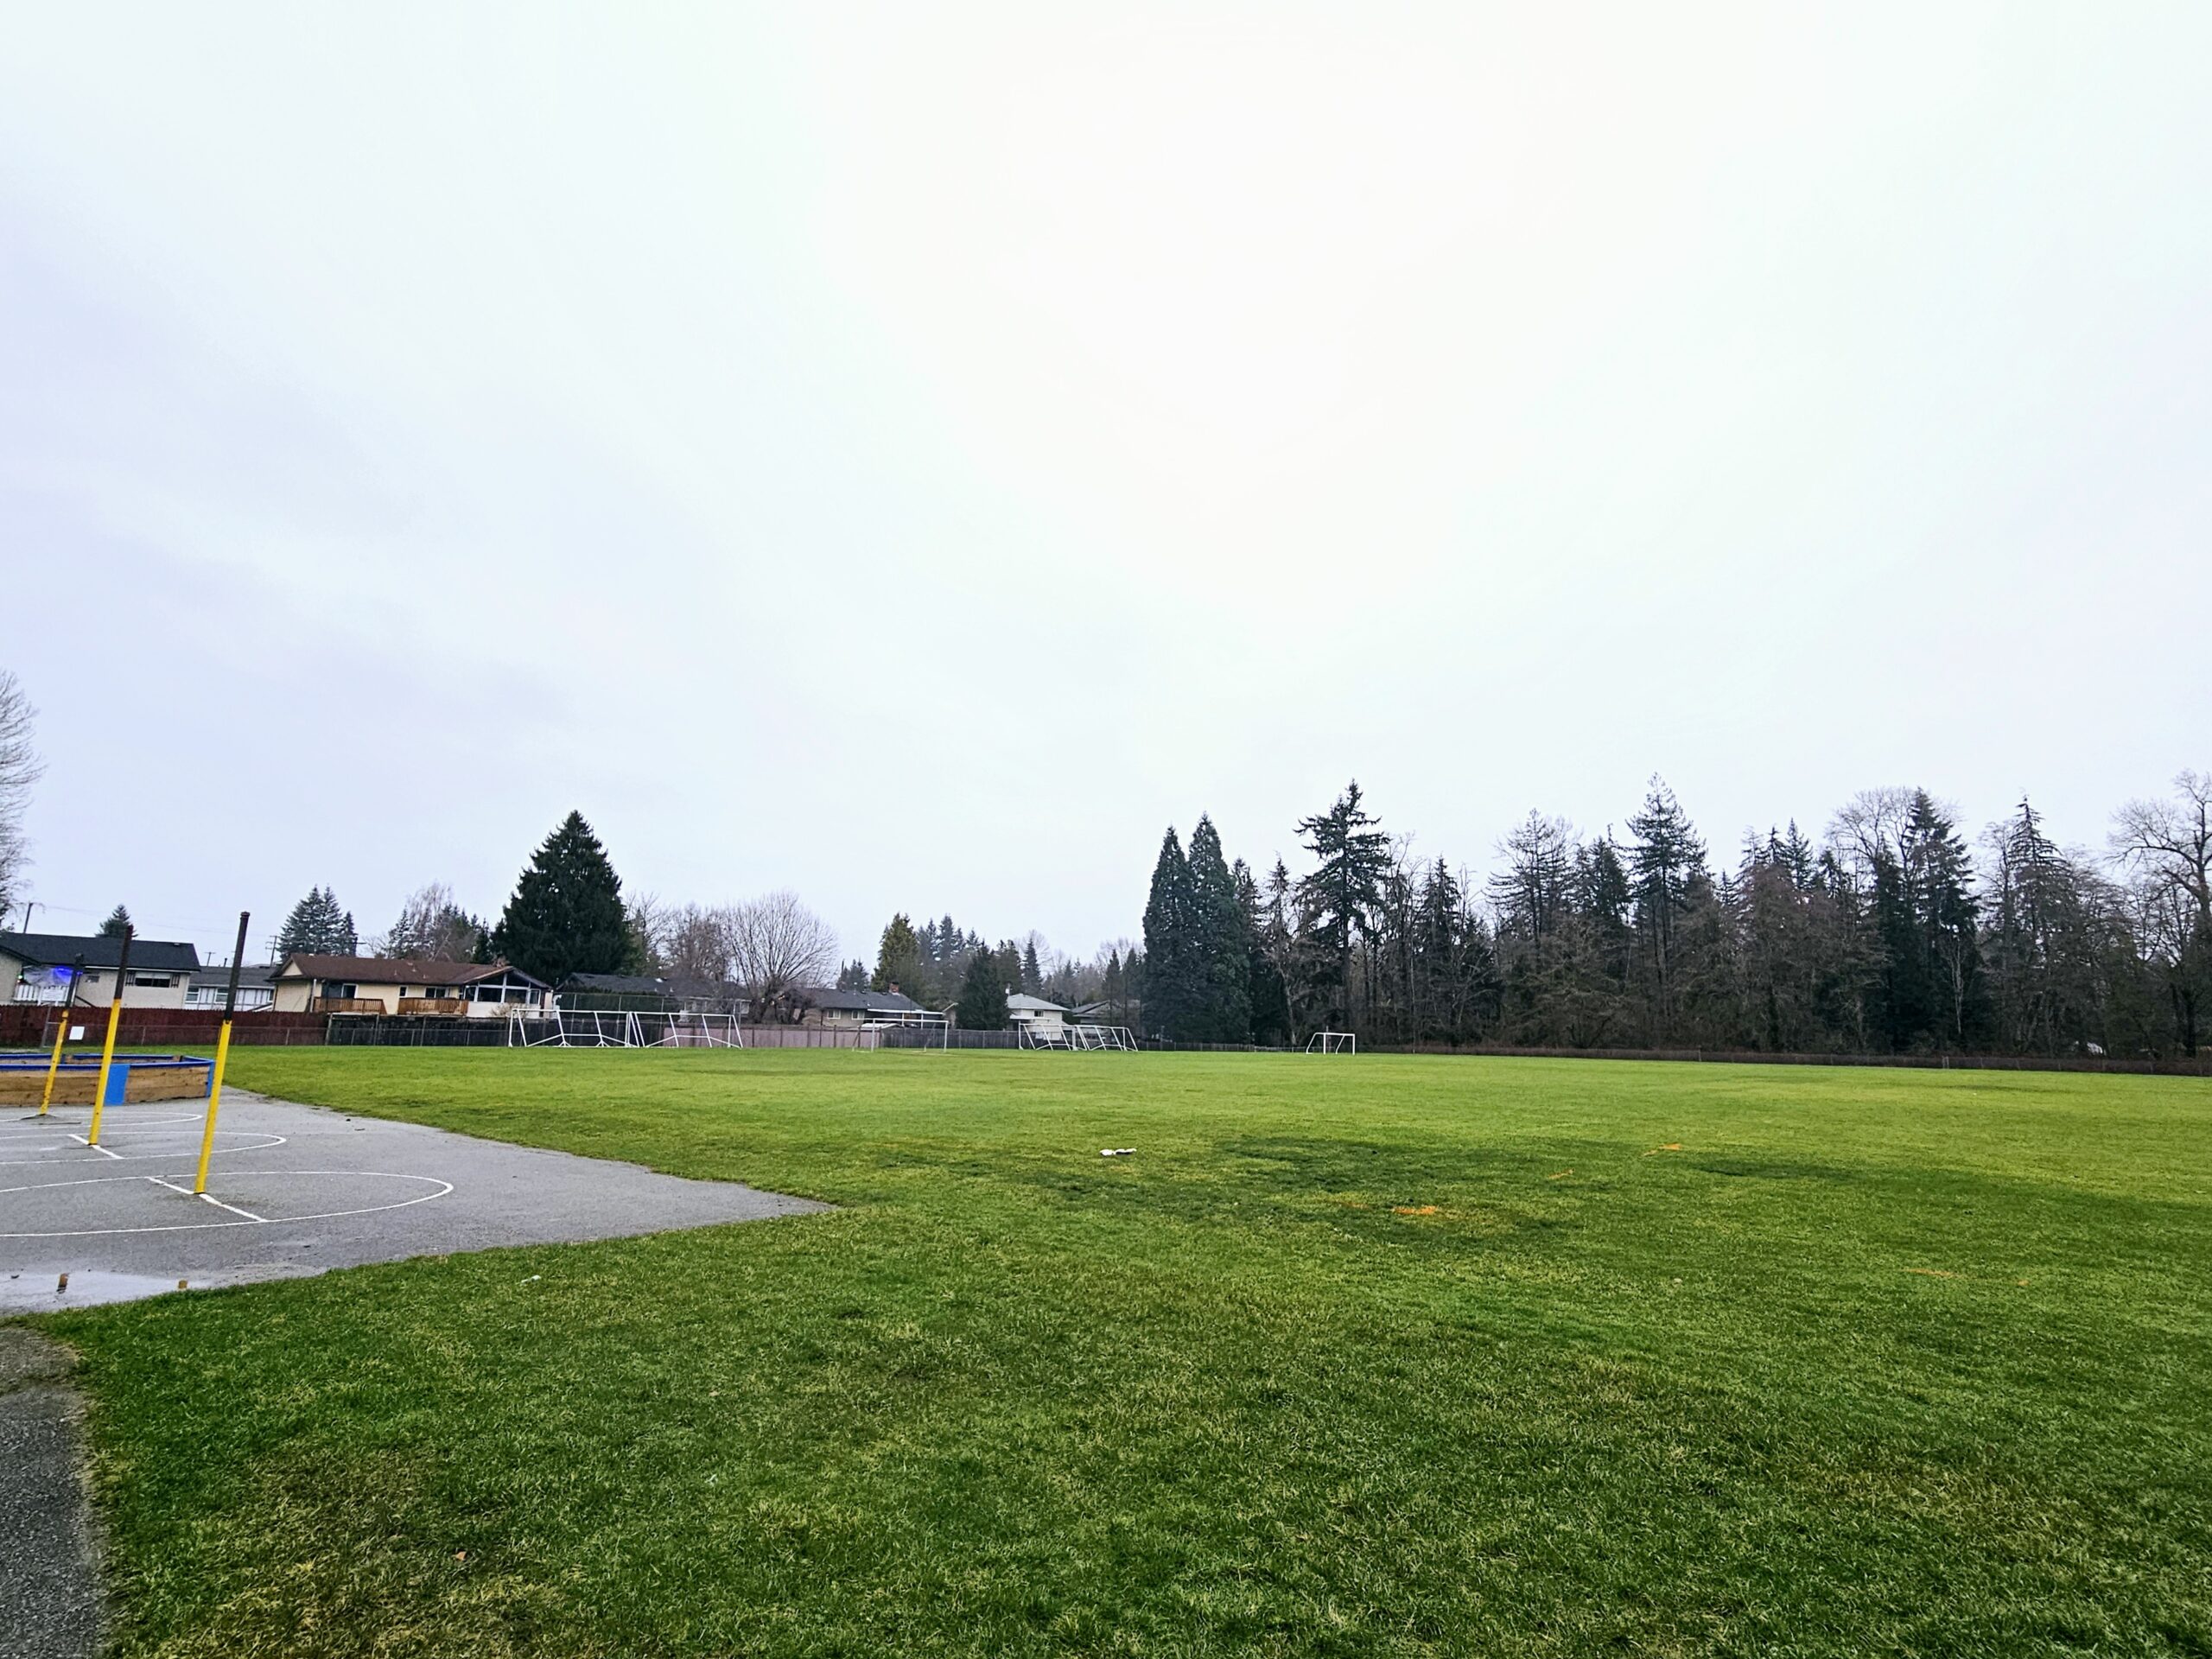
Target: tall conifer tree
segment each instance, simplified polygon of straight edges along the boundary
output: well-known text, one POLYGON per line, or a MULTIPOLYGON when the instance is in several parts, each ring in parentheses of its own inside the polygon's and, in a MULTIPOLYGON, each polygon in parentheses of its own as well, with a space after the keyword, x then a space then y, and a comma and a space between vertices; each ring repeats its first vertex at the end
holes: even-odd
POLYGON ((912 996, 920 992, 923 983, 923 946, 906 913, 896 913, 880 936, 877 962, 869 985, 876 992, 897 991, 912 996))
POLYGON ((1195 1001, 1192 873, 1175 830, 1171 825, 1165 834, 1154 867, 1144 919, 1144 984, 1141 1015, 1147 1031, 1173 1039, 1182 1039, 1188 1030, 1195 1001))
POLYGON ((982 1030, 1004 1028, 1008 1020, 1002 961, 989 950, 977 950, 971 957, 957 1001, 956 1016, 961 1028, 982 1030))
POLYGON ((1355 779, 1329 810, 1299 821, 1295 827, 1318 866, 1299 883, 1322 957, 1328 963, 1324 989, 1330 1001, 1325 1017, 1335 1022, 1350 1022, 1354 944, 1375 911, 1389 864, 1388 836, 1363 809, 1360 786, 1355 779))
POLYGON ((579 972, 619 973, 632 964, 632 941, 620 894, 621 884, 602 845, 580 812, 572 810, 539 848, 522 874, 492 938, 494 948, 512 963, 554 985, 579 972))
POLYGON ((289 912, 276 938, 274 949, 280 958, 293 953, 344 956, 358 955, 359 940, 350 913, 342 909, 330 887, 312 888, 289 912))
POLYGON ((1245 911, 1216 830, 1209 817, 1202 815, 1192 835, 1187 861, 1190 882, 1191 1002, 1188 1036, 1198 1041, 1244 1042, 1250 1040, 1249 942, 1245 911))

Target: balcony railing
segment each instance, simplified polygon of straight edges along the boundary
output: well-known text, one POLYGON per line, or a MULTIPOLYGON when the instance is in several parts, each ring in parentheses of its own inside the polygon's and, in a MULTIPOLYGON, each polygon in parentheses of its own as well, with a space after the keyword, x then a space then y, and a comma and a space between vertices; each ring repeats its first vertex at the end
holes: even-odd
POLYGON ((397 1012, 400 1015, 458 1016, 467 1014, 468 1004, 463 998, 403 997, 398 1001, 397 1012))
POLYGON ((310 1001, 309 1012, 318 1014, 384 1014, 388 1012, 387 1006, 378 998, 316 997, 310 1001))

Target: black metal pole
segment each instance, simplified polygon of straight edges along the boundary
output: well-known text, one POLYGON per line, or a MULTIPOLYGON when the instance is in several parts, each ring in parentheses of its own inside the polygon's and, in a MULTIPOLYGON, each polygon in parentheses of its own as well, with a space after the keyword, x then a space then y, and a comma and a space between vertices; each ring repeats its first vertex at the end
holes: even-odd
POLYGON ((227 1023, 234 1015, 244 950, 245 947, 250 912, 241 911, 237 939, 228 979, 225 1007, 225 1020, 227 1023))

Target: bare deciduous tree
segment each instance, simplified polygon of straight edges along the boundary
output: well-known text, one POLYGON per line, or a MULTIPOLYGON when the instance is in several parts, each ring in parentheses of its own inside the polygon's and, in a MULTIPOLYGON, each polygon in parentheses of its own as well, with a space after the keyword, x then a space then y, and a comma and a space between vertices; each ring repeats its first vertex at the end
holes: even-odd
POLYGON ((1871 884, 1875 864, 1882 857, 1901 867, 1904 861, 1903 849, 1916 791, 1908 788, 1885 787, 1859 791, 1833 817, 1827 831, 1827 843, 1862 885, 1871 884))
POLYGON ((379 943, 380 953, 388 957, 410 959, 465 962, 474 956, 485 925, 459 906, 449 887, 435 881, 415 892, 404 903, 399 916, 379 943))
POLYGON ((658 946, 663 974, 686 994, 716 993, 731 980, 733 910, 728 906, 710 907, 686 903, 666 912, 658 946))
POLYGON ((14 674, 0 669, 0 919, 4 919, 28 858, 23 819, 33 785, 44 769, 31 741, 36 710, 14 674))
POLYGON ((794 989, 823 984, 835 973, 839 942, 834 931, 790 891, 779 891, 734 907, 728 914, 733 977, 764 1011, 785 1001, 794 989))
POLYGON ((2173 1018, 2185 1053, 2196 1054, 2208 1008, 2212 1007, 2212 774, 2184 770, 2177 779, 2171 800, 2131 802, 2117 814, 2109 842, 2114 860, 2127 876, 2139 939, 2162 969, 2173 1018))

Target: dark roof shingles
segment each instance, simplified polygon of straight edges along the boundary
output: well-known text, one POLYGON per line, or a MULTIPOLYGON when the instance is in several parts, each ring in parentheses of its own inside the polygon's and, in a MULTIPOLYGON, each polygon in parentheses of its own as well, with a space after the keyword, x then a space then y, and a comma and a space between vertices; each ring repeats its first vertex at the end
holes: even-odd
MULTIPOLYGON (((0 952, 39 965, 67 966, 81 956, 86 968, 111 969, 118 966, 121 936, 65 936, 0 931, 0 952)), ((195 946, 190 943, 132 938, 130 961, 134 970, 197 973, 200 967, 195 946)))

